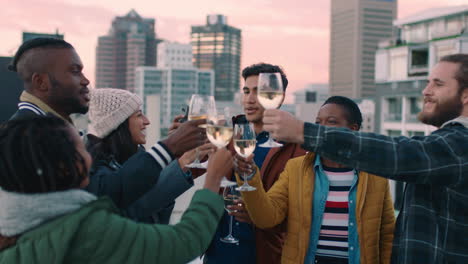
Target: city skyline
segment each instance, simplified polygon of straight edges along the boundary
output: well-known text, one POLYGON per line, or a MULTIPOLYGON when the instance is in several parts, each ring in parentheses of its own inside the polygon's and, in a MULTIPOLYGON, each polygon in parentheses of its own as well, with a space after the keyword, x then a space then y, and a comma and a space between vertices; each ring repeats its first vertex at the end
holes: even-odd
MULTIPOLYGON (((109 25, 114 17, 124 15, 134 8, 140 15, 156 19, 156 31, 159 37, 171 41, 190 43, 190 26, 204 23, 207 14, 222 14, 228 17, 228 24, 243 30, 243 46, 241 68, 260 61, 274 63, 283 66, 290 80, 287 102, 292 102, 292 92, 302 89, 307 83, 328 83, 329 64, 330 1, 316 1, 298 0, 292 5, 285 5, 284 1, 270 0, 239 1, 231 0, 202 0, 192 3, 188 3, 176 0, 159 5, 150 1, 142 1, 131 3, 106 0, 97 2, 89 0, 76 1, 68 0, 35 0, 6 2, 6 0, 0 0, 7 7, 0 10, 1 17, 15 18, 2 21, 0 25, 4 38, 0 47, 0 56, 12 56, 20 44, 23 31, 38 32, 53 32, 57 29, 65 35, 65 39, 74 45, 80 55, 85 66, 85 73, 95 87, 95 52, 97 44, 97 37, 107 33, 109 25)), ((465 0, 448 0, 441 3, 436 0, 399 0, 397 18, 401 18, 434 7, 464 4, 465 0)))

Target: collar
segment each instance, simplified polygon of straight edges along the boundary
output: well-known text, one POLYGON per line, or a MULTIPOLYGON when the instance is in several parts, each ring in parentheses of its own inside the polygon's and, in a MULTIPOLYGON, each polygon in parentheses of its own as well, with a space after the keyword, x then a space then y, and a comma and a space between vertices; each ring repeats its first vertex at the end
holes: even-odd
MULTIPOLYGON (((61 118, 70 123, 73 124, 72 120, 68 117, 66 118, 62 116, 59 114, 49 106, 40 99, 32 94, 25 91, 23 91, 20 97, 20 102, 18 105, 20 109, 23 108, 28 108, 26 109, 32 110, 30 105, 25 105, 24 102, 27 102, 32 104, 38 108, 37 111, 42 111, 42 113, 50 113, 56 116, 61 118)), ((32 111, 36 113, 38 113, 36 111, 32 111)))
POLYGON ((442 128, 446 126, 456 124, 460 124, 467 128, 468 128, 468 117, 466 116, 460 116, 452 120, 446 122, 440 127, 442 128))
POLYGON ((12 192, 5 191, 0 188, 0 199, 2 203, 0 207, 0 234, 7 237, 19 235, 57 217, 70 213, 79 209, 84 205, 92 201, 96 200, 96 196, 82 190, 76 189, 54 192, 29 194, 12 192))

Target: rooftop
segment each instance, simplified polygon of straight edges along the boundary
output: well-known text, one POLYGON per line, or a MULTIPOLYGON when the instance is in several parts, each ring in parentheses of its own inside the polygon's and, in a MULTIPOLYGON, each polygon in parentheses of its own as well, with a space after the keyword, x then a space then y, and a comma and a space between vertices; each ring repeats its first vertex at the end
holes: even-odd
POLYGON ((427 9, 421 12, 399 19, 398 19, 393 22, 394 26, 401 26, 411 24, 420 23, 425 21, 443 17, 454 15, 461 13, 468 12, 468 5, 461 5, 457 6, 452 6, 435 8, 427 9))

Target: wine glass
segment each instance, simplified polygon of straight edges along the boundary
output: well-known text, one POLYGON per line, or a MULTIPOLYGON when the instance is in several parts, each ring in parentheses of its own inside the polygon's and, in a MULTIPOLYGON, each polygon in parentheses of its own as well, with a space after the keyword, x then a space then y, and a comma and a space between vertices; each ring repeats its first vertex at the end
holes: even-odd
MULTIPOLYGON (((241 198, 240 193, 237 191, 235 186, 228 186, 224 188, 223 196, 224 200, 224 207, 225 209, 228 213, 233 212, 227 207, 233 205, 234 205, 236 200, 240 200, 241 198)), ((230 216, 229 230, 229 234, 225 237, 224 238, 220 238, 220 242, 221 241, 225 243, 237 243, 240 241, 239 240, 232 236, 232 234, 233 216, 230 216)))
MULTIPOLYGON (((279 107, 283 101, 284 97, 284 93, 282 81, 280 73, 260 73, 259 75, 257 96, 259 103, 266 109, 275 109, 279 107)), ((264 143, 259 145, 261 147, 266 147, 271 148, 276 147, 280 147, 283 145, 272 140, 270 136, 268 136, 268 140, 264 143)))
MULTIPOLYGON (((216 109, 211 111, 208 116, 206 128, 207 137, 211 143, 215 145, 219 149, 227 146, 232 138, 233 132, 232 122, 229 116, 229 108, 224 108, 225 115, 217 115, 216 109)), ((224 176, 221 182, 221 187, 237 185, 235 182, 227 180, 224 176)))
MULTIPOLYGON (((233 137, 235 152, 236 150, 237 154, 244 158, 248 158, 254 151, 256 146, 256 139, 254 127, 251 123, 239 123, 235 124, 233 137)), ((247 174, 243 172, 242 177, 244 180, 244 184, 235 190, 242 191, 253 191, 257 189, 249 184, 248 185, 247 174)))
MULTIPOLYGON (((188 120, 194 120, 207 119, 208 113, 216 110, 215 100, 213 96, 205 95, 193 94, 190 101, 189 107, 188 120)), ((203 163, 200 163, 199 156, 199 151, 197 147, 196 149, 195 160, 190 164, 186 165, 186 167, 191 168, 198 168, 207 169, 207 162, 203 163)), ((206 125, 201 125, 201 127, 206 127, 206 125)))

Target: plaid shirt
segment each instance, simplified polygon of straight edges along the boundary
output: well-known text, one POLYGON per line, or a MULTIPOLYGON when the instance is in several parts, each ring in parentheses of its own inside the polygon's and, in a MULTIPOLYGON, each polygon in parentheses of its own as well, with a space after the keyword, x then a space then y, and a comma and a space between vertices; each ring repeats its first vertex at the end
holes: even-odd
POLYGON ((450 122, 428 136, 422 137, 400 137, 394 138, 376 134, 355 132, 341 128, 326 127, 308 123, 304 127, 304 141, 303 148, 345 165, 387 178, 406 182, 407 186, 405 191, 403 204, 396 224, 392 258, 392 263, 425 263, 468 263, 468 117, 461 117, 450 122))

